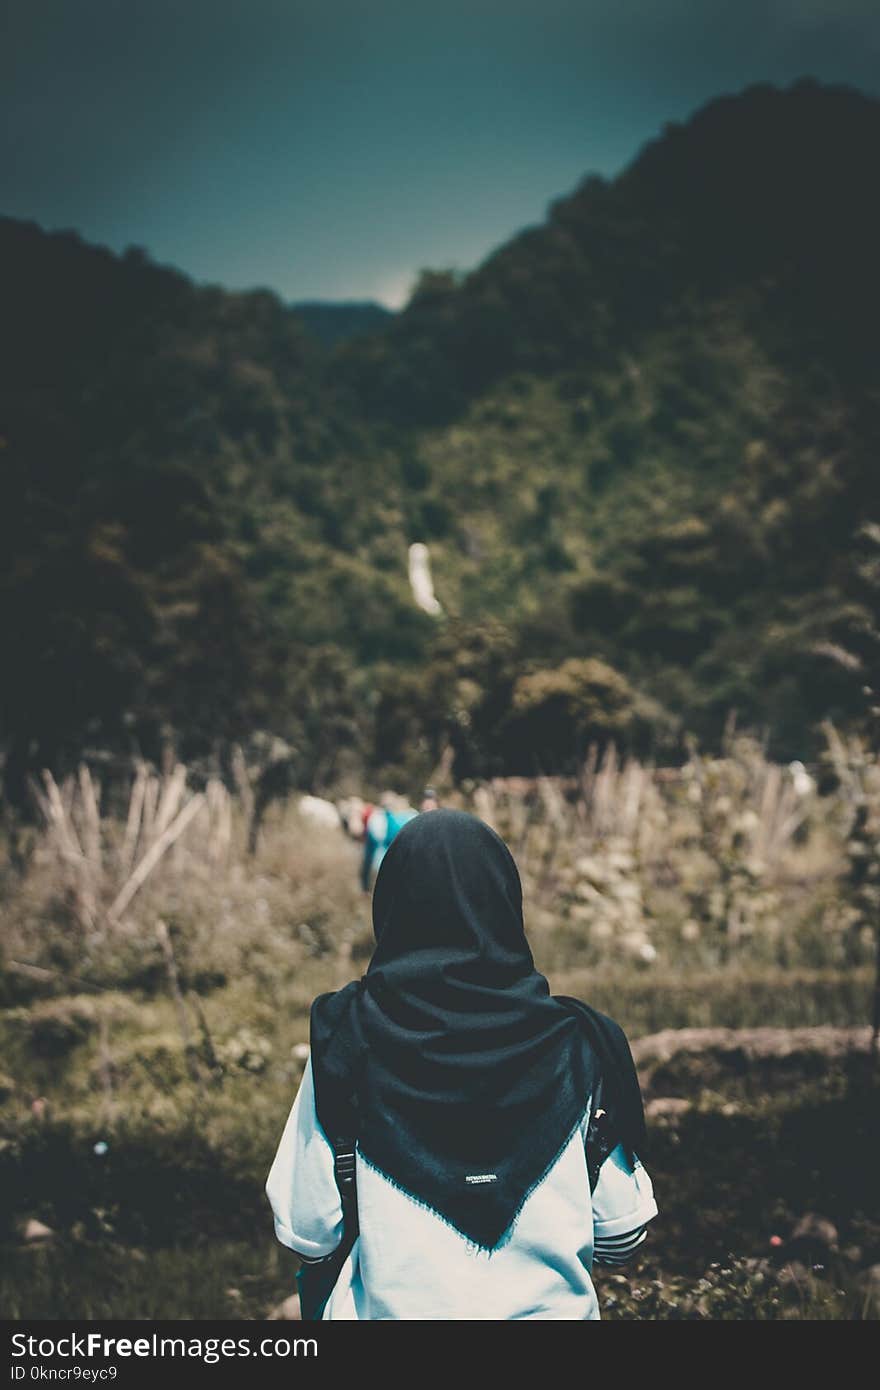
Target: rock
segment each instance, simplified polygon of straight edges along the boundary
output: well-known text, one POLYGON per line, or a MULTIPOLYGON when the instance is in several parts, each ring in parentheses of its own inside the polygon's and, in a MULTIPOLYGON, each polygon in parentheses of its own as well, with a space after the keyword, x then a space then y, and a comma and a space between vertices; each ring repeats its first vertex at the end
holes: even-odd
POLYGON ((691 1108, 691 1102, 685 1099, 676 1097, 658 1097, 648 1101, 645 1107, 646 1116, 649 1120, 672 1121, 687 1113, 691 1108))
POLYGON ((274 1307, 268 1314, 268 1320, 301 1320, 300 1308, 298 1294, 293 1294, 274 1307))
POLYGON ((836 1227, 827 1219, 813 1212, 807 1212, 797 1223, 792 1232, 791 1241, 804 1241, 812 1245, 828 1250, 836 1249, 838 1241, 838 1232, 836 1227))
POLYGON ((575 892, 578 899, 585 903, 595 902, 601 900, 602 894, 588 881, 578 882, 575 892))
POLYGON ((575 872, 584 879, 602 881, 604 877, 604 870, 603 866, 598 859, 590 856, 584 856, 575 861, 575 872))
POLYGON ((53 1230, 35 1218, 30 1218, 25 1223, 22 1230, 22 1236, 25 1242, 32 1243, 45 1241, 52 1238, 55 1234, 53 1230))
POLYGON ((720 1063, 733 1051, 748 1063, 771 1060, 787 1062, 800 1055, 829 1061, 868 1051, 871 1033, 870 1027, 838 1028, 824 1025, 791 1029, 766 1027, 746 1029, 702 1028, 669 1029, 634 1040, 632 1046, 633 1057, 640 1072, 649 1074, 654 1068, 682 1055, 711 1053, 720 1063))

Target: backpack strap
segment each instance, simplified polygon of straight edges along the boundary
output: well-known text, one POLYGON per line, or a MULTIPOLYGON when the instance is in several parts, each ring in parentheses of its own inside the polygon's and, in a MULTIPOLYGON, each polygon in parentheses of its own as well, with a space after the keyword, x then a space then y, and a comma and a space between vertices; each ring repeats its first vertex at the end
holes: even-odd
POLYGON ((304 1321, 322 1320, 325 1307, 335 1287, 342 1269, 352 1250, 359 1233, 356 1181, 356 1141, 348 1137, 337 1136, 333 1139, 334 1159, 334 1176, 342 1203, 343 1229, 340 1245, 327 1256, 314 1260, 307 1260, 301 1256, 296 1278, 300 1301, 301 1316, 304 1321))
POLYGON ((605 1105, 604 1079, 600 1076, 595 1086, 591 1100, 591 1110, 585 1143, 586 1158, 591 1194, 595 1191, 601 1167, 605 1160, 617 1145, 618 1141, 613 1116, 605 1105))
POLYGON ((343 1216, 343 1244, 350 1250, 359 1231, 356 1178, 356 1142, 354 1138, 338 1136, 333 1139, 334 1157, 334 1176, 340 1196, 343 1216))

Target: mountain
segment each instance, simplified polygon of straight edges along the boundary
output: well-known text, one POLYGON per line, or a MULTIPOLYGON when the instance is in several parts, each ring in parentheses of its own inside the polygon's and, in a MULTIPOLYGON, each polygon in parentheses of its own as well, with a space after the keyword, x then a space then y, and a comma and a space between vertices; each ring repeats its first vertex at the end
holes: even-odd
POLYGON ((768 86, 712 101, 683 126, 669 126, 612 182, 594 176, 552 206, 545 224, 522 232, 464 279, 429 274, 410 308, 398 317, 366 380, 365 396, 418 421, 437 421, 510 372, 561 373, 577 363, 601 363, 687 312, 687 306, 742 296, 750 301, 755 328, 773 327, 781 345, 789 347, 807 333, 805 347, 833 353, 838 364, 856 372, 871 356, 877 276, 871 272, 880 198, 872 170, 878 147, 878 101, 844 88, 827 87, 805 80, 784 91, 768 86), (386 360, 416 353, 420 368, 401 380, 386 360))
POLYGON ((73 758, 84 743, 151 749, 171 730, 185 752, 207 752, 256 727, 272 728, 299 749, 301 780, 319 789, 367 770, 389 779, 421 776, 449 743, 458 775, 569 766, 593 739, 671 757, 689 734, 712 746, 730 714, 765 733, 776 756, 808 756, 819 720, 860 720, 878 632, 871 526, 877 519, 880 365, 873 339, 880 309, 880 194, 873 174, 880 145, 880 101, 805 80, 786 90, 760 86, 713 102, 651 142, 616 180, 589 179, 467 276, 425 271, 407 308, 327 350, 301 310, 267 294, 204 289, 132 252, 122 259, 28 224, 0 220, 2 467, 0 471, 0 642, 8 660, 0 707, 10 786, 28 763, 73 758), (416 609, 406 579, 407 547, 427 542, 443 618, 416 609))
POLYGON ((373 301, 345 302, 302 301, 294 303, 290 306, 307 328, 325 347, 332 348, 344 342, 378 331, 385 327, 393 316, 392 311, 373 301))

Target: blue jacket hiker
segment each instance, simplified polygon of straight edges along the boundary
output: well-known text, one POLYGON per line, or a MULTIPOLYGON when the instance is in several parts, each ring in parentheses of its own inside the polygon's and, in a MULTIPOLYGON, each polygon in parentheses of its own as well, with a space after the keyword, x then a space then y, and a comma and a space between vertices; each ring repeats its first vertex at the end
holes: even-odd
POLYGON ((396 809, 387 804, 372 810, 366 820, 364 827, 364 851, 361 869, 361 886, 364 891, 368 891, 374 882, 383 858, 389 846, 401 828, 418 813, 411 805, 396 809))

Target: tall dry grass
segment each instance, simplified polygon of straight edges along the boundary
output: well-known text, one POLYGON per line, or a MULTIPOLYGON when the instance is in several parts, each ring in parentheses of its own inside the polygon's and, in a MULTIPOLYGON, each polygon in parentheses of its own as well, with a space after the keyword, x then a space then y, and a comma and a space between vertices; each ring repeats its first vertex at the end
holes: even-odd
MULTIPOLYGON (((577 779, 498 779, 451 793, 447 800, 473 811, 505 836, 521 870, 528 931, 540 964, 554 972, 592 968, 696 972, 726 968, 843 969, 869 965, 874 947, 868 890, 857 884, 854 866, 880 821, 880 774, 867 752, 829 729, 829 755, 838 771, 835 791, 823 796, 804 767, 769 763, 756 741, 731 735, 720 757, 693 754, 681 769, 657 768, 592 749, 577 779)), ((183 765, 170 760, 164 772, 141 765, 133 769, 125 817, 101 814, 101 788, 86 765, 58 786, 48 771, 34 792, 44 822, 24 873, 7 870, 5 961, 123 986, 167 976, 167 957, 155 932, 164 922, 183 976, 230 978, 243 969, 289 978, 315 960, 333 960, 338 974, 358 968, 371 949, 369 902, 357 891, 358 846, 340 830, 315 827, 298 814, 296 798, 268 807, 254 854, 249 852, 248 779, 239 775, 232 791, 215 778, 195 792, 183 765)))

